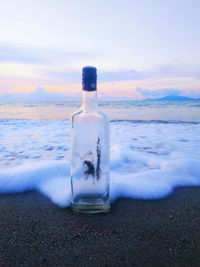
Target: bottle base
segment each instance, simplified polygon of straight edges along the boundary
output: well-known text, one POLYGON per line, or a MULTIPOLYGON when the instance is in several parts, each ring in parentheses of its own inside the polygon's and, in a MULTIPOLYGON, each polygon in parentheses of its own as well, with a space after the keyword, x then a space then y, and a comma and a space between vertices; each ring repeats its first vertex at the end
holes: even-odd
POLYGON ((72 202, 70 207, 73 212, 78 213, 87 214, 104 213, 109 213, 110 211, 110 205, 111 207, 110 203, 107 203, 103 205, 77 205, 73 203, 72 202))

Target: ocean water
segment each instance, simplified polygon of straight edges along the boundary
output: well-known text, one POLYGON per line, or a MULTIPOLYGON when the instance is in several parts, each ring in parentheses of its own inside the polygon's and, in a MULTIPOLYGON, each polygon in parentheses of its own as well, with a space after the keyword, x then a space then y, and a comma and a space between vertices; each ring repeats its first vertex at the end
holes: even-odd
MULTIPOLYGON (((157 199, 165 197, 172 193, 175 188, 181 186, 200 186, 200 101, 159 102, 155 101, 122 101, 120 102, 100 102, 100 108, 108 113, 111 120, 110 124, 111 136, 111 160, 110 164, 111 174, 111 200, 121 197, 125 197, 141 199, 157 199)), ((62 207, 68 206, 71 198, 69 165, 70 153, 70 128, 69 115, 80 106, 80 102, 59 102, 55 103, 8 103, 0 104, 0 193, 14 193, 29 190, 37 190, 49 198, 54 203, 62 207)))

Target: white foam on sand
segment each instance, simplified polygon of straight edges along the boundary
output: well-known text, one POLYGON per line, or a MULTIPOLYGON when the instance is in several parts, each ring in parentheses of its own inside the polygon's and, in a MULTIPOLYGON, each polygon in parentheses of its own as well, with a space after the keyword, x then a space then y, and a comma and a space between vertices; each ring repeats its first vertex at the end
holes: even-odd
POLYGON ((70 199, 71 190, 70 190, 69 167, 66 162, 54 162, 49 161, 35 164, 25 164, 22 166, 20 166, 4 169, 0 171, 0 193, 16 193, 23 192, 29 190, 35 190, 41 192, 48 197, 55 203, 60 206, 65 206, 69 205, 70 199))
MULTIPOLYGON (((154 169, 149 168, 141 172, 132 173, 130 172, 122 172, 122 168, 120 171, 116 168, 112 167, 110 181, 110 196, 112 201, 120 197, 124 197, 142 199, 159 199, 167 196, 178 186, 200 186, 200 160, 184 159, 180 159, 178 160, 173 160, 169 162, 162 162, 158 168, 154 169)), ((37 163, 35 166, 28 164, 22 167, 14 167, 11 169, 1 170, 0 175, 0 193, 12 193, 21 192, 29 190, 35 190, 40 192, 52 200, 51 201, 61 207, 69 206, 71 197, 69 170, 69 165, 63 161, 61 162, 49 162, 37 163)), ((127 161, 125 157, 123 161, 127 161)), ((145 159, 143 159, 143 163, 145 163, 145 159)))
MULTIPOLYGON (((199 129, 200 125, 186 124, 170 124, 154 123, 148 124, 142 123, 120 122, 113 122, 111 125, 111 160, 110 164, 111 168, 110 179, 110 196, 112 201, 120 197, 124 197, 142 199, 157 199, 165 197, 172 193, 176 187, 185 186, 200 186, 200 146, 199 129)), ((9 138, 8 123, 5 129, 5 134, 1 137, 9 141, 2 143, 0 150, 1 160, 5 160, 0 169, 0 193, 12 193, 23 192, 29 190, 35 190, 42 193, 49 198, 54 203, 61 207, 67 207, 70 203, 71 195, 69 165, 69 138, 65 140, 68 124, 61 121, 46 122, 38 126, 38 122, 23 122, 19 121, 11 125, 10 128, 16 127, 19 133, 15 134, 15 143, 17 147, 10 143, 11 138, 9 138), (15 153, 19 146, 28 157, 19 162, 21 158, 19 157, 20 153, 15 153), (40 161, 37 157, 30 156, 37 153, 40 157, 40 161), (16 135, 20 136, 16 143, 16 135), (38 130, 34 134, 34 127, 38 130), (9 161, 7 155, 11 157, 9 161), (30 139, 26 137, 30 135, 30 139)), ((14 135, 12 131, 13 139, 14 135)))

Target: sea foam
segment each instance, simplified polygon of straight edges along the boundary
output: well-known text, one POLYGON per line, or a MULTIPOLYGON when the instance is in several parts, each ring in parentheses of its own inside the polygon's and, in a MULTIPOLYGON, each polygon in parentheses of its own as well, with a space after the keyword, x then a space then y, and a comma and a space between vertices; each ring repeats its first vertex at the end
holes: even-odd
MULTIPOLYGON (((124 197, 142 199, 157 199, 166 197, 173 192, 176 187, 185 186, 200 186, 200 140, 199 136, 200 124, 182 123, 172 123, 168 124, 160 122, 148 122, 148 123, 125 121, 113 121, 111 124, 111 147, 110 152, 111 156, 110 167, 110 197, 112 201, 120 197, 124 197)), ((34 190, 43 194, 60 207, 66 207, 70 205, 71 194, 69 164, 69 149, 70 145, 69 130, 69 122, 66 120, 47 120, 43 121, 19 120, 6 120, 1 121, 0 138, 0 193, 17 193, 29 190, 34 190)))
MULTIPOLYGON (((173 189, 179 186, 200 186, 200 160, 187 160, 183 159, 181 160, 168 162, 164 162, 156 169, 148 169, 144 171, 135 173, 116 171, 115 167, 111 167, 110 188, 110 195, 111 201, 113 201, 120 197, 124 197, 142 199, 157 199, 165 197, 172 193, 173 189)), ((42 193, 46 196, 51 199, 51 201, 61 207, 66 207, 70 205, 71 193, 69 171, 69 164, 63 161, 61 162, 48 162, 38 163, 34 165, 29 164, 22 167, 13 167, 12 169, 0 170, 0 193, 12 193, 23 192, 29 190, 35 190, 42 193)))

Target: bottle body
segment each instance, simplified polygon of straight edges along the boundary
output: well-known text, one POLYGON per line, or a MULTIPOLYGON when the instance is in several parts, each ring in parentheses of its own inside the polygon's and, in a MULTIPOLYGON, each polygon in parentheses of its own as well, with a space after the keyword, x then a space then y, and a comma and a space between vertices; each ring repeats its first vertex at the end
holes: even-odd
POLYGON ((72 138, 71 151, 71 180, 72 196, 71 207, 73 211, 77 212, 88 213, 109 212, 110 208, 109 197, 109 142, 109 122, 105 114, 98 110, 96 103, 96 92, 83 92, 83 104, 81 108, 71 116, 71 134, 72 138))

